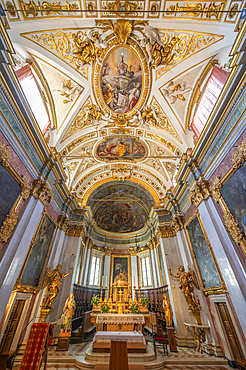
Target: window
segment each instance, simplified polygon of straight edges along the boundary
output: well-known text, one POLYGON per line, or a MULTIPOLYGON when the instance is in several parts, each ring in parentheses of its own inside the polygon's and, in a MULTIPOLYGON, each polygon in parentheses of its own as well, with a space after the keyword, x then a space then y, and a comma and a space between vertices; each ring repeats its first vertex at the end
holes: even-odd
POLYGON ((45 133, 50 124, 50 120, 45 106, 36 81, 31 68, 28 64, 17 71, 16 72, 17 77, 20 83, 24 93, 31 108, 39 126, 43 134, 45 133))
POLYGON ((205 89, 203 93, 202 97, 195 114, 192 122, 191 127, 197 139, 198 139, 211 113, 216 102, 225 83, 228 77, 229 73, 218 67, 214 66, 211 74, 209 78, 205 89))
POLYGON ((94 286, 98 286, 99 284, 99 277, 100 263, 100 259, 98 257, 94 256, 92 257, 91 266, 90 277, 89 281, 89 285, 94 286))
POLYGON ((149 257, 146 257, 141 259, 142 271, 142 279, 143 285, 144 287, 151 286, 152 286, 151 272, 150 268, 150 264, 149 257))

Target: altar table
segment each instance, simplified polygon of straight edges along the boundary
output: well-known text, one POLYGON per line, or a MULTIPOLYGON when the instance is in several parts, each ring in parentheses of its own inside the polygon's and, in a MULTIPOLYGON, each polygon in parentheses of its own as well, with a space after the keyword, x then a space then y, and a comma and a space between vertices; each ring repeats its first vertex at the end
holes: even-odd
POLYGON ((145 324, 145 320, 143 315, 141 314, 112 314, 104 313, 102 314, 98 314, 96 318, 96 322, 97 330, 118 331, 128 331, 133 332, 135 328, 137 331, 141 330, 141 332, 144 324, 145 324))
POLYGON ((99 331, 94 335, 93 342, 98 342, 117 341, 124 341, 136 343, 141 343, 146 344, 145 339, 142 333, 137 332, 119 331, 121 332, 112 331, 114 332, 106 331, 99 331))

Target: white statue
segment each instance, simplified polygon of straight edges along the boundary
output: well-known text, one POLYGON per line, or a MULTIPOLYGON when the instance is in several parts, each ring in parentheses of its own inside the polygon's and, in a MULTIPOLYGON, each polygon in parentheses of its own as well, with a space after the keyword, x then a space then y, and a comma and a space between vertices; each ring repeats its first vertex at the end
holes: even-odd
POLYGON ((87 32, 87 37, 92 41, 93 41, 95 46, 100 49, 105 49, 110 45, 100 36, 103 34, 104 30, 100 29, 102 28, 95 27, 88 31, 87 32), (99 37, 95 37, 96 34, 99 37))
POLYGON ((105 127, 112 122, 111 118, 112 114, 111 112, 109 113, 105 113, 100 119, 96 120, 93 121, 94 124, 97 124, 97 131, 99 131, 103 128, 105 127))
POLYGON ((149 125, 144 121, 142 117, 141 113, 137 108, 137 113, 134 115, 132 119, 132 123, 135 125, 136 124, 139 128, 150 129, 149 125))
POLYGON ((152 158, 152 164, 154 168, 155 168, 158 172, 160 168, 159 162, 158 164, 158 159, 156 158, 152 158))

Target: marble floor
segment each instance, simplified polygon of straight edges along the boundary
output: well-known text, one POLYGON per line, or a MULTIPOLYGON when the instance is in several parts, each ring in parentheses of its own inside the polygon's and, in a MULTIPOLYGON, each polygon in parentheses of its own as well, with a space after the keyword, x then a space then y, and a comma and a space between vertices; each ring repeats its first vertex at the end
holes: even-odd
MULTIPOLYGON (((192 349, 182 347, 178 347, 178 352, 169 352, 169 356, 165 356, 161 350, 158 350, 157 359, 164 359, 168 362, 164 365, 163 369, 168 370, 227 370, 232 369, 227 365, 220 365, 222 364, 215 365, 214 362, 218 358, 209 355, 205 353, 199 353, 192 349), (206 361, 206 365, 196 364, 197 365, 186 364, 186 361, 192 359, 196 362, 206 361), (210 358, 214 365, 209 365, 210 358), (178 364, 171 364, 176 361, 178 361, 178 364)), ((90 341, 85 343, 77 344, 70 345, 68 352, 58 352, 54 349, 51 348, 49 352, 48 359, 47 370, 64 370, 68 369, 72 370, 76 370, 81 369, 74 364, 68 364, 70 360, 75 358, 79 360, 83 360, 85 352, 90 345, 90 341), (53 360, 49 365, 49 358, 57 358, 59 363, 55 364, 53 360)))

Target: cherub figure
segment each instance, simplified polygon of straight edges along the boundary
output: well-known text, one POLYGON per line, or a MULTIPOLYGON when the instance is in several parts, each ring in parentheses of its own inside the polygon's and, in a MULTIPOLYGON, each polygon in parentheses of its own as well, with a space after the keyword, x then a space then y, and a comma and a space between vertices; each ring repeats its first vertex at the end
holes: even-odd
POLYGON ((194 289, 193 285, 198 289, 200 289, 194 272, 191 268, 189 268, 189 272, 185 272, 184 266, 180 265, 178 266, 179 274, 175 275, 171 273, 171 269, 169 269, 170 275, 175 278, 179 278, 180 280, 179 288, 183 293, 186 300, 189 305, 189 309, 192 310, 200 310, 200 306, 195 299, 193 295, 193 291, 194 289))

